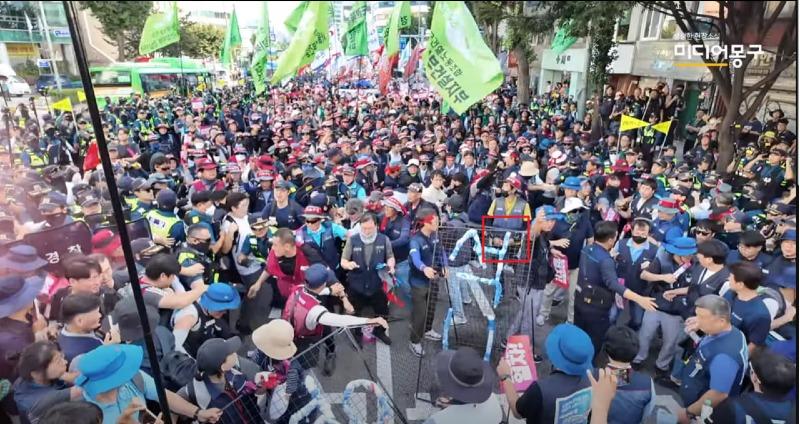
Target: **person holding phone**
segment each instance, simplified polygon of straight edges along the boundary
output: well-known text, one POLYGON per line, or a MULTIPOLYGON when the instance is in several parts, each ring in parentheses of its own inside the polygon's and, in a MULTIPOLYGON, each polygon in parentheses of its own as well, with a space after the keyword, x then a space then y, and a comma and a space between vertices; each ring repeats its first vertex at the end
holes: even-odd
MULTIPOLYGON (((622 325, 610 327, 605 336, 603 349, 608 357, 608 362, 605 369, 616 376, 617 384, 616 394, 612 400, 608 414, 608 423, 623 424, 639 424, 653 412, 654 402, 656 396, 654 383, 652 377, 644 373, 636 371, 632 368, 631 363, 636 356, 639 346, 637 334, 633 329, 622 325)), ((600 370, 595 370, 594 375, 598 376, 600 370)))

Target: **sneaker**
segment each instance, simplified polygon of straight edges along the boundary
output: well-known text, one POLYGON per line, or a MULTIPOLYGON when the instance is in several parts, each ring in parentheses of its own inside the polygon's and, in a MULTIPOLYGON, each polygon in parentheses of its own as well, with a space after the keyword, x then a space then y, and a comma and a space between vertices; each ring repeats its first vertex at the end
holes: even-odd
POLYGON ((455 316, 453 319, 453 324, 456 325, 463 325, 467 323, 467 319, 465 317, 461 316, 455 316))
POLYGON ((421 358, 424 354, 424 351, 422 345, 418 343, 410 343, 409 346, 410 349, 414 355, 421 358))
POLYGON ((463 297, 462 301, 464 305, 468 305, 472 304, 472 298, 463 297))
POLYGON ((538 364, 543 362, 543 358, 541 355, 535 354, 533 356, 534 362, 538 364))
POLYGON ((435 341, 439 341, 442 340, 442 335, 437 332, 434 330, 430 330, 424 334, 424 337, 429 340, 435 341))
POLYGON ((331 376, 336 368, 336 353, 327 354, 324 361, 323 366, 322 374, 325 376, 331 376))
POLYGON ((544 316, 540 315, 537 315, 536 320, 536 325, 538 326, 542 326, 546 323, 545 322, 544 316))
POLYGON ((374 334, 375 338, 379 340, 385 344, 389 346, 391 346, 392 342, 388 335, 384 332, 380 332, 382 333, 376 333, 374 334))

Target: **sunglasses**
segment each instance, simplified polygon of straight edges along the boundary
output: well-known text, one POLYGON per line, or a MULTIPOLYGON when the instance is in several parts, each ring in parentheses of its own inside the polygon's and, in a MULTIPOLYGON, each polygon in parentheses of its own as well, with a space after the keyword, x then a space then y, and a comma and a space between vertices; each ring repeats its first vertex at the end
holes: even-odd
POLYGON ((309 224, 313 225, 318 223, 322 221, 319 219, 308 219, 307 218, 306 223, 309 224))

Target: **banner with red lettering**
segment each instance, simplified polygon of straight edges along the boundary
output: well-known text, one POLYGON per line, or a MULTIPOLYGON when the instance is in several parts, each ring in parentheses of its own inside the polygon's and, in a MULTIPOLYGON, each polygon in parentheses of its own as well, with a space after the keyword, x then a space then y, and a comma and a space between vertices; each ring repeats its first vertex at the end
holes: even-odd
POLYGON ((536 367, 533 358, 531 342, 528 335, 514 335, 508 338, 504 358, 509 364, 511 371, 510 377, 517 392, 523 392, 532 384, 537 381, 538 377, 536 367))
POLYGON ((551 263, 554 269, 555 275, 552 282, 558 286, 567 289, 569 286, 569 276, 568 259, 564 256, 552 256, 551 263))

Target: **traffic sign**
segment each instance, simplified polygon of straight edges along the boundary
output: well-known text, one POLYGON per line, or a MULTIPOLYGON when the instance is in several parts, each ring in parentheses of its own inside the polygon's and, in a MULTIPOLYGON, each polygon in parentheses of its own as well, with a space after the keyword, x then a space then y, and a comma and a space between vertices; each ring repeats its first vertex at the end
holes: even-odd
POLYGON ((50 59, 37 59, 36 63, 38 68, 46 68, 50 67, 50 59))

